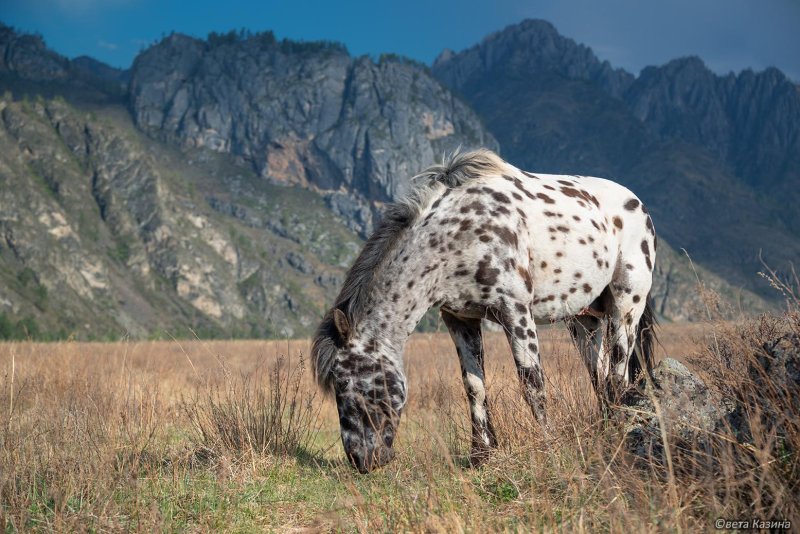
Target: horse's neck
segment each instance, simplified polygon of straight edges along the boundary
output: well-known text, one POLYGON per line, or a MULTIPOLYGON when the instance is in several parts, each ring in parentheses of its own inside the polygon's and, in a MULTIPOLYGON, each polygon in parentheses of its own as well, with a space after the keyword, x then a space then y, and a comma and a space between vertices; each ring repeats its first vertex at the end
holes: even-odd
POLYGON ((404 346, 409 337, 430 306, 429 298, 415 268, 394 261, 379 275, 360 331, 367 342, 373 341, 388 347, 400 357, 404 346))

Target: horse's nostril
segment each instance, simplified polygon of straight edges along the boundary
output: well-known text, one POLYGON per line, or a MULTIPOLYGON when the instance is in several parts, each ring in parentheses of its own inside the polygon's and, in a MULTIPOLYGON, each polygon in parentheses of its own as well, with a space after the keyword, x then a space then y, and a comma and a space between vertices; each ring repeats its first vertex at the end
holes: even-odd
POLYGON ((351 463, 359 472, 364 473, 369 471, 363 456, 357 452, 353 451, 346 454, 351 463))

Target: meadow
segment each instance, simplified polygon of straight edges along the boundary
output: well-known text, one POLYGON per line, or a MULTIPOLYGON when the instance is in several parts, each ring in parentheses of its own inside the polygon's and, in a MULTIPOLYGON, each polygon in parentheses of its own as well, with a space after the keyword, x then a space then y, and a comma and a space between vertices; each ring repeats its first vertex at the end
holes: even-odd
MULTIPOLYGON (((783 423, 781 448, 775 448, 776 432, 767 427, 745 448, 732 436, 721 436, 712 462, 683 461, 676 450, 669 466, 655 459, 644 463, 625 448, 625 423, 602 419, 586 371, 561 324, 541 330, 543 360, 548 384, 550 436, 544 437, 521 397, 508 347, 502 333, 486 334, 488 386, 500 447, 482 468, 468 467, 469 419, 455 349, 446 333, 414 334, 405 352, 410 394, 397 439, 395 461, 375 472, 361 476, 345 461, 339 437, 335 403, 316 392, 307 360, 309 341, 203 341, 8 343, 0 345, 0 525, 8 532, 31 531, 403 531, 438 532, 529 531, 713 531, 716 518, 789 519, 799 525, 797 405, 783 423)), ((723 354, 743 354, 772 330, 798 330, 798 314, 739 321, 662 325, 659 352, 689 363, 719 384, 732 384, 738 377, 722 361, 723 354)))

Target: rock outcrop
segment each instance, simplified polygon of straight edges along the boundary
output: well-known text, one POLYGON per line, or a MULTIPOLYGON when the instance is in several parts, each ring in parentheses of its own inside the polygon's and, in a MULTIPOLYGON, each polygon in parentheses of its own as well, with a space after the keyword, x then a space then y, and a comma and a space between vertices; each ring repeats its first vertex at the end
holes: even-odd
POLYGON ((230 36, 202 41, 176 33, 138 56, 131 71, 131 109, 138 126, 153 136, 188 147, 204 147, 232 154, 251 165, 260 175, 273 182, 310 188, 326 197, 330 206, 363 235, 371 229, 378 204, 398 198, 406 189, 409 178, 455 147, 487 146, 497 150, 497 144, 472 111, 431 76, 425 67, 397 57, 383 57, 377 63, 366 57, 352 58, 342 46, 328 43, 297 43, 275 40, 270 32, 248 37, 230 36))
POLYGON ((613 96, 622 96, 634 81, 634 76, 621 69, 615 69, 606 61, 599 61, 590 48, 560 34, 552 24, 546 21, 528 19, 487 36, 481 43, 457 54, 450 50, 443 51, 433 64, 433 70, 437 78, 449 87, 464 88, 474 84, 482 85, 482 79, 486 74, 499 72, 524 79, 529 79, 545 72, 569 78, 591 81, 613 96))
POLYGON ((85 56, 70 60, 49 49, 41 36, 15 32, 14 29, 0 22, 0 90, 9 90, 13 92, 30 92, 50 97, 67 95, 74 101, 97 103, 123 103, 126 94, 128 71, 113 68, 94 59, 85 56))
MULTIPOLYGON (((797 452, 788 450, 797 431, 797 416, 800 412, 800 337, 794 331, 768 334, 775 325, 775 319, 764 334, 774 336, 759 346, 748 346, 758 335, 734 342, 736 347, 727 360, 716 362, 717 368, 704 369, 709 384, 676 360, 667 357, 654 368, 650 384, 640 383, 638 391, 629 395, 617 413, 626 419, 627 444, 633 454, 646 459, 664 460, 664 437, 683 454, 698 455, 702 462, 716 461, 714 450, 720 446, 728 446, 731 442, 744 444, 746 449, 754 444, 773 448, 772 453, 779 457, 797 452)), ((797 327, 797 319, 788 315, 788 321, 797 327)))
POLYGON ((664 66, 646 68, 626 92, 625 99, 636 117, 650 129, 662 136, 679 139, 705 148, 733 167, 738 175, 755 188, 768 194, 773 191, 798 193, 796 185, 800 180, 800 93, 779 69, 770 68, 758 73, 746 70, 737 75, 718 76, 711 72, 699 58, 690 57, 671 61, 664 66), (789 188, 790 181, 795 187, 789 188))
POLYGON ((682 446, 708 447, 710 434, 724 429, 726 418, 735 410, 732 401, 727 402, 711 391, 705 383, 680 362, 671 358, 665 358, 653 370, 654 389, 648 389, 650 395, 638 395, 629 399, 626 406, 622 408, 624 414, 630 414, 627 430, 628 445, 634 454, 646 458, 663 455, 663 438, 661 430, 663 424, 668 440, 678 440, 682 446))

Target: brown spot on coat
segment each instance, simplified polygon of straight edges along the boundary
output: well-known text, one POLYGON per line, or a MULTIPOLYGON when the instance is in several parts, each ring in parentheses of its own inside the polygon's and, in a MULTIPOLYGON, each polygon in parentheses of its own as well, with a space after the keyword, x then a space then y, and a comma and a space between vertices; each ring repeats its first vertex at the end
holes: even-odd
POLYGON ((618 229, 622 229, 623 228, 623 224, 622 219, 618 216, 614 216, 613 219, 613 223, 618 229))
POLYGON ((506 195, 501 192, 494 191, 491 195, 494 200, 501 203, 510 203, 510 199, 506 195))
POLYGON ((624 204, 624 208, 627 210, 632 211, 636 209, 640 204, 639 200, 635 198, 631 198, 624 204))
POLYGON ((472 201, 472 202, 461 207, 459 211, 462 213, 469 213, 470 210, 474 210, 477 215, 483 215, 486 210, 486 206, 482 203, 477 200, 472 201))
POLYGON ((641 249, 645 256, 645 258, 648 269, 652 270, 652 264, 650 256, 649 246, 646 240, 641 241, 641 249))
POLYGON ((529 198, 533 200, 535 200, 536 197, 532 194, 524 187, 522 182, 518 179, 517 178, 514 182, 515 187, 519 190, 529 198))
POLYGON ((500 269, 491 267, 491 262, 489 257, 485 256, 478 264, 478 269, 475 274, 475 280, 480 284, 486 286, 494 286, 497 282, 498 276, 500 273, 500 269))
POLYGON ((495 225, 488 223, 483 226, 498 236, 503 242, 516 248, 518 244, 517 235, 508 228, 495 225))
POLYGON ((525 284, 527 291, 531 292, 533 288, 532 285, 532 279, 530 274, 528 270, 523 268, 522 266, 518 266, 518 272, 523 280, 525 284))

